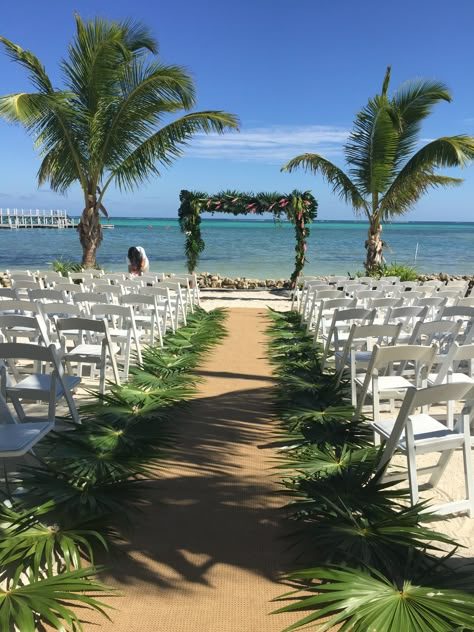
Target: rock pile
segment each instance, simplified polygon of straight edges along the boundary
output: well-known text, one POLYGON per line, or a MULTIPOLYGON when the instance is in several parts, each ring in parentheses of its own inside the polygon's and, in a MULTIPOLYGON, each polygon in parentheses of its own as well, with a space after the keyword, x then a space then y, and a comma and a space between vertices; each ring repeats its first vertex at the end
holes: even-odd
POLYGON ((220 275, 204 272, 197 275, 199 287, 203 289, 263 289, 290 288, 291 285, 289 279, 268 279, 264 280, 258 279, 251 279, 243 277, 232 278, 220 275))

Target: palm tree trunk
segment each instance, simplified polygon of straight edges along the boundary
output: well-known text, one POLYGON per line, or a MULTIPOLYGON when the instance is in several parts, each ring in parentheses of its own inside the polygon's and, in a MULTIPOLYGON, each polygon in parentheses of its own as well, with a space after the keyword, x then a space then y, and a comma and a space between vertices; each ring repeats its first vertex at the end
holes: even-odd
POLYGON ((369 222, 368 238, 365 243, 366 253, 366 261, 365 266, 367 274, 375 270, 381 266, 384 262, 383 252, 384 242, 381 237, 382 230, 382 226, 378 220, 369 222))
POLYGON ((83 250, 82 263, 85 268, 92 268, 96 266, 96 252, 102 241, 102 229, 100 223, 100 217, 96 199, 89 195, 89 201, 88 205, 84 210, 82 214, 81 219, 77 228, 81 245, 83 250))

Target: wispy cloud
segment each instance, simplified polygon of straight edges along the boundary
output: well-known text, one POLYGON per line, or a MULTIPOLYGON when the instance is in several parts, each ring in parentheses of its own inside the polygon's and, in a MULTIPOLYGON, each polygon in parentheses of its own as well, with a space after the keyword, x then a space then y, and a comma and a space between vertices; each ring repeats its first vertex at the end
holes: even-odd
POLYGON ((245 161, 254 161, 264 163, 280 163, 302 153, 316 153, 326 156, 332 156, 339 155, 350 131, 337 127, 313 125, 315 126, 295 126, 261 127, 243 129, 240 133, 227 133, 221 136, 215 135, 197 135, 186 152, 186 156, 210 159, 245 161))

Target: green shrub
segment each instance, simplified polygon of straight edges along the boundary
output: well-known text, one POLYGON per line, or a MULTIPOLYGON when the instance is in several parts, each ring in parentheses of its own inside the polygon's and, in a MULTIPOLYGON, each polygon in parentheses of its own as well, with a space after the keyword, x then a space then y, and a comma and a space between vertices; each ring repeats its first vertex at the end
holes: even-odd
POLYGON ((358 271, 353 275, 349 274, 349 276, 354 276, 355 278, 363 276, 370 276, 378 279, 389 276, 396 276, 400 278, 400 281, 416 281, 418 278, 418 272, 411 266, 404 264, 394 262, 390 264, 384 264, 373 269, 368 273, 365 271, 358 271))

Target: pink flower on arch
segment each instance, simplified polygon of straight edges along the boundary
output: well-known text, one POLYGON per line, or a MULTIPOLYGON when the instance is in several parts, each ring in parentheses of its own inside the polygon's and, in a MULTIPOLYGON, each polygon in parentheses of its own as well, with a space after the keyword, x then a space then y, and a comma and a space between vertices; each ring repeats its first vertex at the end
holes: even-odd
POLYGON ((309 202, 311 201, 305 200, 302 202, 307 206, 308 206, 312 203, 309 202))
POLYGON ((268 209, 268 211, 272 210, 276 204, 276 202, 272 204, 271 204, 268 209))
POLYGON ((239 198, 237 197, 233 199, 232 198, 231 203, 233 203, 237 202, 239 198))
POLYGON ((297 218, 299 221, 302 219, 302 214, 303 213, 299 212, 297 218))
POLYGON ((306 251, 307 247, 306 243, 302 243, 304 244, 302 246, 304 251, 306 251))
POLYGON ((207 204, 207 208, 208 207, 211 205, 212 201, 210 198, 207 202, 206 206, 207 204))
POLYGON ((301 263, 304 263, 305 259, 305 258, 304 254, 301 259, 301 263))

